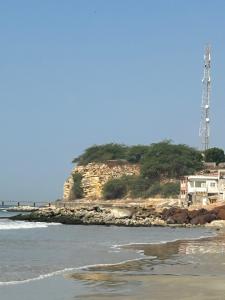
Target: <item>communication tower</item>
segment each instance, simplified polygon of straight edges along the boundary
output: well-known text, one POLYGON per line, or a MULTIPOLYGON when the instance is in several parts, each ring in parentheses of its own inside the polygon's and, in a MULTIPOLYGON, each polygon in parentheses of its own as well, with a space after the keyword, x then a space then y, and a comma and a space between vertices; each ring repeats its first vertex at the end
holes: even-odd
POLYGON ((202 89, 202 94, 201 115, 201 120, 199 133, 201 141, 201 150, 204 151, 208 149, 209 148, 210 128, 210 114, 209 116, 210 108, 210 103, 211 83, 210 73, 211 65, 211 49, 210 45, 205 46, 204 61, 204 75, 202 81, 203 88, 202 89))

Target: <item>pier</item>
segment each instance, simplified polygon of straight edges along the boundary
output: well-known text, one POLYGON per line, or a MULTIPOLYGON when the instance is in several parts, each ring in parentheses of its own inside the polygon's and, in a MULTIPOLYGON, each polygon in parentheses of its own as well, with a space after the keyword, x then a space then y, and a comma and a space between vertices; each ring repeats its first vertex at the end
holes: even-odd
POLYGON ((54 202, 40 201, 31 202, 21 201, 15 201, 11 200, 13 201, 0 201, 0 208, 18 207, 35 207, 39 208, 40 207, 44 207, 48 206, 50 207, 52 206, 54 202))

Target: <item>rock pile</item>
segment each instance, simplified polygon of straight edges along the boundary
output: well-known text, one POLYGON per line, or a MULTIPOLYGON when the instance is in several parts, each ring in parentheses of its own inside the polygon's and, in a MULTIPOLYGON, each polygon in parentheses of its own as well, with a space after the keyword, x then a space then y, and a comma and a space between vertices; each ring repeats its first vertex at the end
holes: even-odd
POLYGON ((130 207, 124 208, 93 206, 88 206, 70 209, 68 208, 54 208, 56 209, 48 208, 42 209, 33 212, 28 215, 18 215, 10 218, 14 220, 20 220, 44 222, 57 222, 65 224, 74 224, 97 225, 107 225, 130 226, 178 226, 201 225, 217 220, 225 220, 225 206, 215 208, 210 211, 204 209, 192 210, 177 208, 174 207, 160 211, 156 211, 154 207, 130 207))
POLYGON ((179 208, 174 208, 164 209, 162 213, 162 219, 166 221, 168 225, 169 224, 183 224, 202 225, 208 223, 210 223, 215 220, 225 220, 225 206, 221 206, 215 208, 211 210, 207 210, 203 208, 194 210, 183 209, 179 208))
POLYGON ((57 222, 65 224, 74 224, 97 225, 107 225, 130 226, 165 226, 166 222, 160 218, 158 214, 154 209, 136 208, 137 207, 131 208, 106 208, 98 206, 91 206, 87 207, 81 207, 74 209, 63 208, 53 209, 43 209, 32 213, 28 215, 20 215, 12 217, 10 219, 17 220, 35 221, 42 222, 57 222))

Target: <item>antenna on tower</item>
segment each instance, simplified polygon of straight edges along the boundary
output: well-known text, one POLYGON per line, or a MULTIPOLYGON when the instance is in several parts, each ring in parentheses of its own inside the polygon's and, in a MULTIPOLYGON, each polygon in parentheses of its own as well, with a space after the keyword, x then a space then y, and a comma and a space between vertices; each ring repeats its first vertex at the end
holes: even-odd
POLYGON ((210 148, 209 147, 210 127, 210 120, 209 116, 210 106, 211 81, 210 75, 211 63, 211 47, 212 46, 208 45, 205 47, 204 58, 204 75, 202 81, 203 86, 202 91, 201 117, 200 128, 199 133, 201 141, 201 151, 205 151, 210 148))

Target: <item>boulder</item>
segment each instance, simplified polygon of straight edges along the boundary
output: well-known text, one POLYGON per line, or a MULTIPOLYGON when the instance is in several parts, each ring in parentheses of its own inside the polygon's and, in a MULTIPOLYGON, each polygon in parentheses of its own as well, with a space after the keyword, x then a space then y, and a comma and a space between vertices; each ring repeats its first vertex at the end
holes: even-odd
POLYGON ((189 218, 192 219, 196 217, 204 215, 208 213, 208 212, 207 210, 202 208, 202 209, 188 211, 189 218))
POLYGON ((211 213, 206 213, 208 214, 200 215, 199 215, 191 219, 190 223, 193 225, 203 225, 207 223, 209 223, 215 220, 216 220, 217 216, 215 214, 211 213))
POLYGON ((112 208, 111 210, 111 214, 114 218, 119 219, 127 218, 131 218, 133 214, 133 210, 131 209, 116 208, 112 208))
POLYGON ((189 221, 188 210, 186 209, 175 208, 171 208, 163 211, 162 215, 162 219, 166 221, 167 221, 168 224, 180 224, 189 223, 189 221))
POLYGON ((220 220, 225 220, 225 210, 223 207, 221 210, 220 208, 217 212, 217 218, 220 220))
POLYGON ((225 220, 215 220, 210 223, 207 223, 206 226, 209 227, 224 228, 225 228, 225 220))

